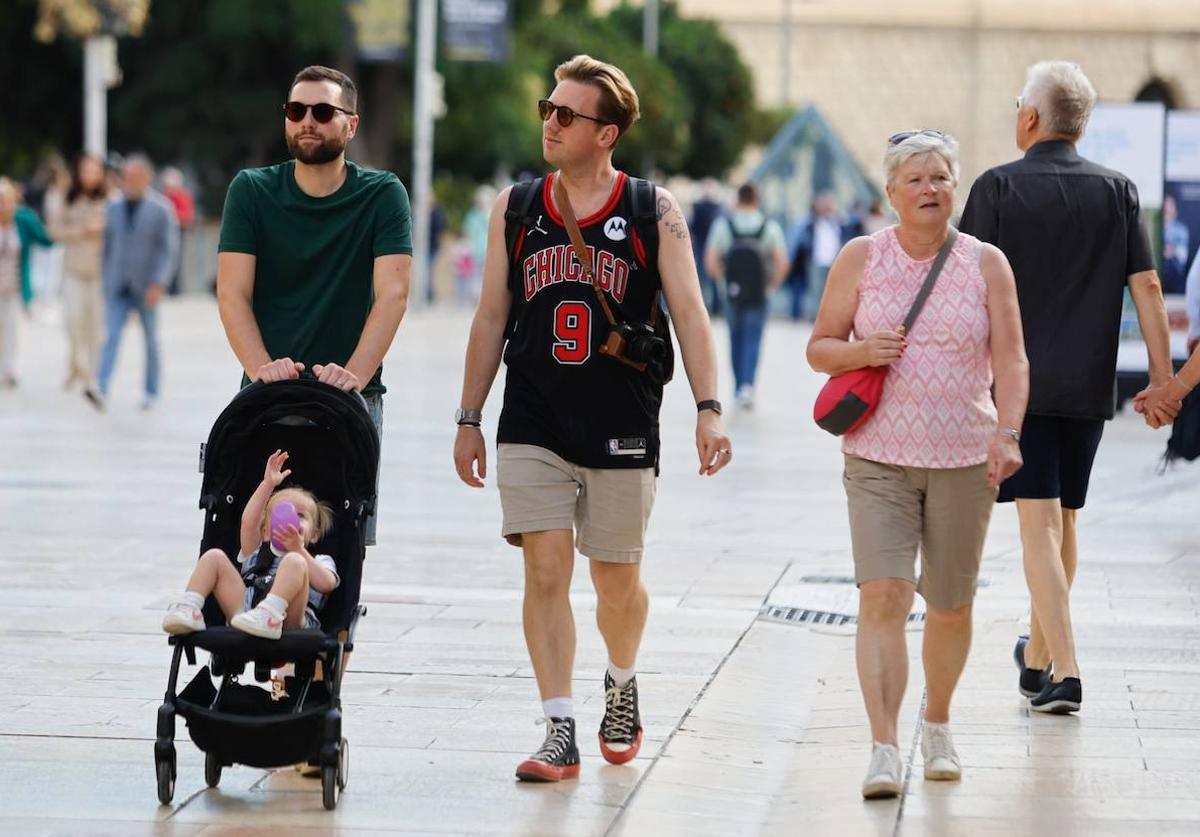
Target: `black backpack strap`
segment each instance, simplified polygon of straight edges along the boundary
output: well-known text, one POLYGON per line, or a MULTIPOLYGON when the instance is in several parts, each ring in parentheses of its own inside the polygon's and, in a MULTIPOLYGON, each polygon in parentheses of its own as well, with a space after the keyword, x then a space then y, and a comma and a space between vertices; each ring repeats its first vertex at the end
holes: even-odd
POLYGON ((652 181, 628 176, 626 187, 630 192, 633 226, 644 252, 644 262, 643 266, 657 271, 659 243, 658 219, 656 209, 656 187, 652 181))
POLYGON ((523 234, 526 228, 533 225, 537 219, 531 216, 531 209, 535 198, 542 190, 543 178, 539 177, 533 180, 515 183, 510 191, 508 203, 505 213, 505 235, 506 251, 511 265, 518 255, 517 251, 523 240, 523 234))

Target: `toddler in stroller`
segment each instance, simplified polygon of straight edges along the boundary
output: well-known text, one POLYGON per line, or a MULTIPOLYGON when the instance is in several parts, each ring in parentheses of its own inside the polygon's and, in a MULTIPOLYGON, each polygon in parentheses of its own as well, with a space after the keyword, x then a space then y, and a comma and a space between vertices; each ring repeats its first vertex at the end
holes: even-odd
POLYGON ((323 807, 335 808, 348 776, 348 743, 342 735, 341 687, 345 657, 353 650, 357 622, 366 610, 359 604, 366 520, 374 510, 380 439, 362 397, 307 378, 266 384, 254 383, 239 392, 217 420, 201 453, 203 528, 199 561, 185 592, 162 619, 173 653, 166 693, 158 712, 154 754, 160 803, 172 801, 177 773, 176 717, 186 720, 188 736, 205 755, 205 781, 217 788, 223 767, 237 764, 271 769, 306 762, 320 767, 323 807), (239 679, 250 665, 259 684, 271 680, 271 670, 290 662, 295 670, 278 694, 239 679), (182 663, 197 665, 197 649, 211 653, 211 661, 178 689, 182 663), (295 507, 291 525, 272 524, 285 502, 295 507), (293 485, 289 461, 308 490, 293 485), (242 558, 240 572, 230 555, 242 558))
POLYGON ((232 628, 266 639, 280 639, 283 627, 320 629, 317 613, 339 582, 335 560, 327 554, 312 555, 306 547, 325 537, 333 521, 331 508, 301 487, 277 488, 292 472, 283 468, 290 454, 277 449, 268 459, 264 476, 242 513, 238 564, 243 566, 240 575, 221 548, 210 549, 200 557, 183 595, 171 602, 161 624, 166 633, 178 634, 206 629, 202 609, 207 596, 213 595, 232 628), (281 523, 272 531, 273 515, 285 503, 294 508, 299 528, 292 522, 281 523))

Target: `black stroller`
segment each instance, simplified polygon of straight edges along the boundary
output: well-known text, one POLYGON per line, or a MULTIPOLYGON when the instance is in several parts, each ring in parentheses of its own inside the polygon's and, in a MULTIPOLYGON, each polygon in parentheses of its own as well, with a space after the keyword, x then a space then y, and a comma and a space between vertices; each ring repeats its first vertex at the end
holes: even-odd
POLYGON ((238 552, 241 511, 262 478, 263 463, 275 449, 289 450, 293 473, 286 484, 300 484, 334 508, 334 527, 313 550, 333 556, 341 580, 318 615, 322 630, 287 629, 279 640, 264 640, 229 628, 213 596, 204 605, 205 630, 168 638, 174 648, 165 700, 158 712, 155 757, 158 797, 164 805, 172 800, 176 778, 175 715, 184 717, 193 742, 205 753, 205 777, 208 787, 217 787, 224 766, 278 767, 305 761, 320 765, 324 808, 333 810, 348 777, 348 744, 342 736, 340 693, 343 657, 352 650, 357 619, 366 612, 359 602, 366 519, 374 511, 380 440, 362 398, 310 379, 251 385, 242 390, 220 414, 201 453, 202 487, 200 505, 206 515, 200 553, 218 546, 234 561, 238 552), (263 688, 237 682, 248 664, 253 664, 255 680, 268 682, 272 668, 293 662, 296 675, 285 679, 286 697, 277 698, 263 688), (182 656, 195 666, 197 647, 211 653, 211 660, 180 693, 176 691, 182 656), (318 662, 323 679, 315 679, 318 662))

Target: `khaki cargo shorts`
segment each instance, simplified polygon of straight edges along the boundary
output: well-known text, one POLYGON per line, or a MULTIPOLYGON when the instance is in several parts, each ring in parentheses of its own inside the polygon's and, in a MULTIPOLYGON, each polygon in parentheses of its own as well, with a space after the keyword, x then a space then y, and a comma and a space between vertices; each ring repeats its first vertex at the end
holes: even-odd
POLYGON ((640 563, 643 554, 645 534, 656 493, 656 477, 653 468, 619 469, 589 468, 578 466, 539 446, 505 443, 498 446, 497 474, 503 514, 502 536, 515 546, 520 546, 522 533, 556 530, 574 530, 576 549, 589 559, 617 563, 640 563))
POLYGON ((986 464, 952 469, 932 469, 892 465, 846 455, 843 482, 847 493, 856 584, 887 577, 910 580, 931 607, 955 610, 973 602, 986 534, 997 491, 988 486, 986 464), (919 548, 921 561, 920 579, 913 571, 919 548))

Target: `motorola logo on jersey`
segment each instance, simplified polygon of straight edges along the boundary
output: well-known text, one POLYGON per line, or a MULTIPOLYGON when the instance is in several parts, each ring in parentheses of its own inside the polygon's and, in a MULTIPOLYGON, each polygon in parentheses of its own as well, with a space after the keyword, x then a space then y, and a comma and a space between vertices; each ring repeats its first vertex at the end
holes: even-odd
POLYGON ((614 216, 608 219, 604 227, 604 233, 608 239, 615 242, 625 240, 627 236, 627 221, 623 218, 614 216))
MULTIPOLYGON (((544 247, 527 257, 522 264, 522 274, 525 300, 529 301, 543 288, 562 282, 587 282, 587 278, 570 244, 544 247)), ((606 250, 597 251, 595 247, 588 246, 589 257, 595 266, 596 279, 602 290, 607 292, 619 303, 623 301, 627 292, 631 266, 623 259, 606 250)))

